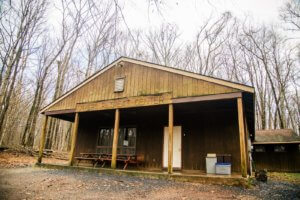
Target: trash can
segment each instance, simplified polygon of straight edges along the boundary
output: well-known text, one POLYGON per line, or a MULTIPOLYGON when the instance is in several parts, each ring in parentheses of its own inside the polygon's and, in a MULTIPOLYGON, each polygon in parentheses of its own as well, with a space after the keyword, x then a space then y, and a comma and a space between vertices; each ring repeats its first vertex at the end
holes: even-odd
POLYGON ((210 153, 208 155, 207 153, 206 162, 206 173, 209 174, 215 174, 216 172, 216 168, 215 166, 217 162, 217 159, 216 154, 210 153))
POLYGON ((231 174, 231 163, 217 163, 215 164, 216 168, 216 174, 229 175, 231 174))

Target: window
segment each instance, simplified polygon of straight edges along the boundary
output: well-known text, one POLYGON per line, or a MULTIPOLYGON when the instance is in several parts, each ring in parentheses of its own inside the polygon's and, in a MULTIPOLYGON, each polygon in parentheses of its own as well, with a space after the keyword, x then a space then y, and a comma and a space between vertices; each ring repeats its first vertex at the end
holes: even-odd
POLYGON ((136 142, 136 128, 130 127, 123 127, 125 128, 120 128, 119 132, 118 145, 118 153, 121 154, 135 154, 136 142))
POLYGON ((123 92, 124 90, 124 86, 125 78, 117 78, 119 79, 115 79, 115 90, 113 91, 118 92, 123 92))
MULTIPOLYGON (((119 129, 118 144, 118 148, 117 150, 118 154, 129 154, 134 155, 136 152, 136 128, 132 127, 124 127, 119 129)), ((100 153, 111 154, 112 150, 113 136, 114 131, 113 128, 101 128, 98 135, 97 148, 97 152, 100 153)))
POLYGON ((110 146, 112 141, 111 138, 112 140, 113 134, 113 130, 111 129, 107 129, 103 128, 105 129, 100 129, 98 141, 98 146, 110 146))
POLYGON ((136 128, 126 128, 125 135, 124 139, 123 146, 134 147, 136 146, 136 128))
POLYGON ((265 152, 266 150, 265 151, 265 146, 264 146, 258 145, 260 146, 255 146, 254 150, 255 148, 255 152, 265 152))
POLYGON ((101 128, 99 132, 97 144, 98 153, 100 153, 111 154, 111 150, 113 138, 113 129, 105 128, 101 128))
POLYGON ((286 147, 283 145, 278 145, 274 146, 274 152, 286 152, 286 147))

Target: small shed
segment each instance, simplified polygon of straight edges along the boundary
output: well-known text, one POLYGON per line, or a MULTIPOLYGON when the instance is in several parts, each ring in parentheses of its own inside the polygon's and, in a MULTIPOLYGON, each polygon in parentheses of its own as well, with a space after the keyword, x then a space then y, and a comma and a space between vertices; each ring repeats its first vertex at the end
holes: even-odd
POLYGON ((268 171, 287 172, 300 172, 300 137, 296 135, 296 133, 291 129, 274 129, 272 130, 257 130, 255 136, 255 140, 253 143, 253 160, 257 169, 267 169, 268 171))
MULTIPOLYGON (((185 172, 204 173, 206 168, 205 158, 208 153, 231 155, 232 171, 245 177, 250 174, 249 149, 250 142, 254 137, 254 88, 249 86, 217 78, 201 75, 187 71, 125 57, 121 57, 93 75, 42 109, 41 113, 46 116, 42 136, 40 151, 44 148, 44 141, 48 118, 51 117, 74 122, 72 137, 72 144, 70 156, 70 166, 79 160, 75 158, 84 153, 91 153, 111 155, 111 168, 117 168, 119 155, 136 155, 144 159, 141 170, 166 170, 171 173, 175 170, 185 172)), ((42 154, 40 154, 38 162, 41 162, 42 154)))

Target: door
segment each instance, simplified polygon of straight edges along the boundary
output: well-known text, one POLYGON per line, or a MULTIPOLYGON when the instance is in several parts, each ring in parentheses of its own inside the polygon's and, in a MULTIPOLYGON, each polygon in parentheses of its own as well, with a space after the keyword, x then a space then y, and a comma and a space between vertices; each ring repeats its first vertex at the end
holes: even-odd
MULTIPOLYGON (((181 138, 182 140, 181 133, 181 126, 174 126, 173 133, 173 168, 181 169, 181 138)), ((168 127, 164 127, 164 137, 163 156, 163 167, 166 168, 168 167, 168 129, 169 131, 168 127)))

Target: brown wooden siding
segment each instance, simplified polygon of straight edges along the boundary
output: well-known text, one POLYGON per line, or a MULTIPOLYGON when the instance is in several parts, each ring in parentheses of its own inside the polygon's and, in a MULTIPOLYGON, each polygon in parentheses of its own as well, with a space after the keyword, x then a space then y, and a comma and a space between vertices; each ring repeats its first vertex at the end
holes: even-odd
POLYGON ((81 120, 79 122, 77 139, 76 143, 75 156, 80 156, 80 153, 92 153, 96 152, 95 149, 97 142, 98 134, 98 127, 85 121, 81 120))
POLYGON ((191 96, 196 96, 216 94, 237 92, 239 90, 228 87, 205 81, 165 71, 131 63, 125 62, 123 67, 113 67, 97 77, 93 80, 75 91, 65 98, 50 107, 47 111, 71 109, 75 109, 77 103, 93 102, 127 97, 154 95, 164 93, 170 93, 172 98, 191 96), (125 77, 125 87, 123 92, 114 92, 114 87, 115 79, 119 77, 125 77))
POLYGON ((156 169, 161 169, 162 167, 163 142, 163 134, 164 128, 167 124, 167 117, 165 114, 165 117, 160 116, 160 117, 155 116, 146 118, 147 123, 143 122, 140 120, 138 128, 137 143, 137 154, 145 156, 144 157, 145 161, 144 166, 145 168, 156 169))
POLYGON ((218 107, 218 104, 223 104, 220 102, 196 104, 195 103, 175 106, 175 125, 182 125, 182 159, 183 169, 188 170, 197 170, 206 171, 206 162, 205 160, 207 153, 226 154, 230 154, 232 162, 232 172, 240 172, 240 156, 239 137, 236 105, 234 101, 228 101, 226 107, 218 107), (188 112, 184 112, 185 109, 188 112))
MULTIPOLYGON (((240 172, 240 164, 239 137, 237 119, 236 101, 232 100, 220 101, 179 104, 174 106, 174 126, 182 126, 182 165, 184 170, 198 170, 205 171, 205 158, 207 153, 227 154, 231 154, 232 158, 232 172, 240 172)), ((154 169, 162 169, 163 139, 163 129, 168 123, 168 106, 156 106, 154 107, 123 109, 120 110, 120 127, 131 126, 135 126, 137 129, 136 154, 144 156, 145 160, 144 167, 154 169)), ((76 153, 83 152, 96 152, 96 148, 97 134, 100 127, 113 127, 114 116, 112 111, 110 114, 99 114, 107 111, 100 111, 98 112, 92 112, 96 115, 82 114, 80 119, 86 121, 79 123, 79 128, 76 153)))
POLYGON ((267 169, 268 171, 285 172, 300 172, 300 155, 299 148, 298 144, 289 144, 286 146, 287 150, 287 152, 274 152, 274 145, 270 144, 268 145, 264 145, 266 150, 266 152, 253 152, 253 159, 257 170, 263 169, 267 169))

